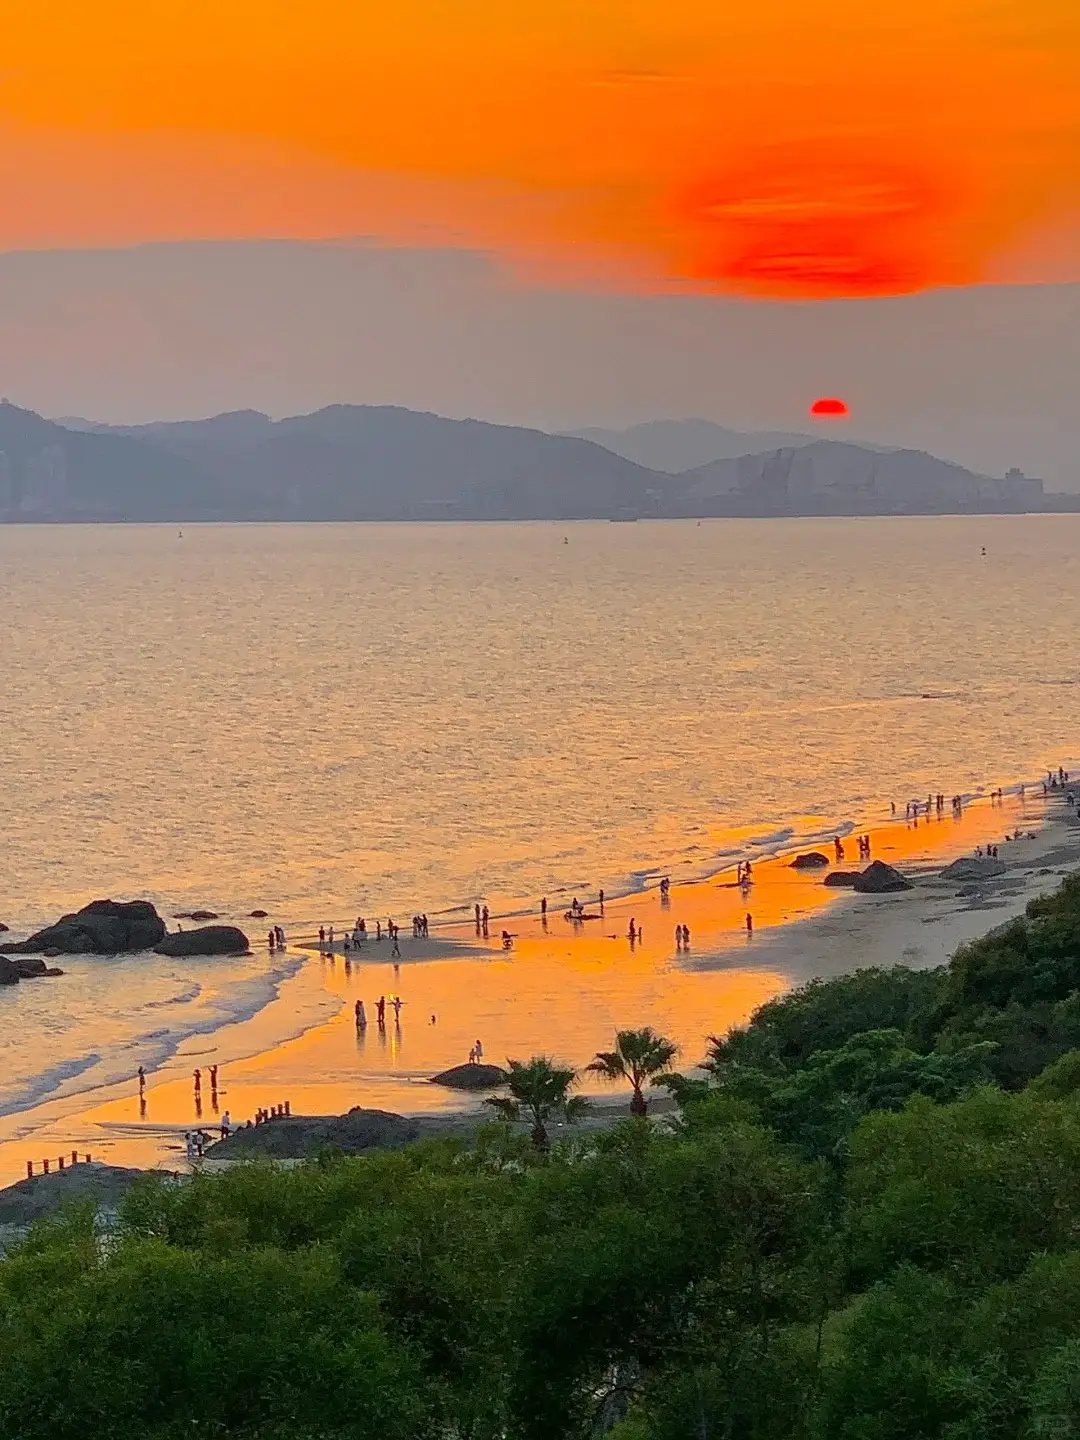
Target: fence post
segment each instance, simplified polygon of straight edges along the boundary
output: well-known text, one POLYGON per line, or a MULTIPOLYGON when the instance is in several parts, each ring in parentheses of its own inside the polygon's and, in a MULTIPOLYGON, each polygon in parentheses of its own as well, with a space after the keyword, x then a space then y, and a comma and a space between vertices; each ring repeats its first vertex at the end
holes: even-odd
POLYGON ((64 1156, 60 1156, 58 1159, 58 1167, 60 1171, 64 1171, 65 1165, 64 1156))
POLYGON ((33 1161, 27 1161, 27 1178, 33 1178, 33 1161))
POLYGON ((71 1152, 71 1161, 72 1165, 78 1165, 78 1153, 76 1149, 71 1152))
POLYGON ((49 1160, 45 1159, 43 1162, 43 1173, 48 1175, 49 1171, 49 1160))

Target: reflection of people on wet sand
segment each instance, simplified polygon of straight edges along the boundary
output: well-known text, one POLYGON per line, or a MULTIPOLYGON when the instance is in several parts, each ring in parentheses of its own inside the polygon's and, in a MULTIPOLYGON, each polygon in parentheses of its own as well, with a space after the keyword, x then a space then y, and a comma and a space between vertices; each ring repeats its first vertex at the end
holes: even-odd
POLYGON ((504 929, 501 934, 502 948, 506 951, 512 950, 514 937, 511 933, 504 929))

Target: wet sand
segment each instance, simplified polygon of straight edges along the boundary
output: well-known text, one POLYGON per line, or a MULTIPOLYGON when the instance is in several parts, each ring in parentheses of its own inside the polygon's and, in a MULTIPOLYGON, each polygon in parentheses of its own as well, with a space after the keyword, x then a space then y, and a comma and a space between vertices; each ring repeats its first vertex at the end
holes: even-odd
MULTIPOLYGON (((25 1176, 27 1161, 79 1150, 114 1164, 175 1167, 183 1161, 183 1132, 199 1123, 209 1130, 227 1109, 235 1126, 260 1109, 289 1101, 294 1114, 340 1114, 357 1105, 414 1114, 477 1113, 482 1099, 430 1085, 429 1076, 464 1060, 478 1037, 489 1061, 547 1052, 580 1067, 610 1043, 614 1029, 649 1024, 679 1041, 684 1069, 701 1060, 709 1036, 744 1021, 759 1004, 813 975, 834 975, 866 964, 942 964, 960 941, 982 934, 1022 910, 1032 895, 1051 889, 1080 859, 1080 829, 1067 818, 1063 807, 1029 792, 1027 799, 971 803, 961 817, 881 824, 871 831, 873 857, 898 865, 917 882, 914 891, 871 898, 823 887, 822 873, 792 870, 789 855, 756 863, 751 897, 744 899, 731 873, 690 884, 673 884, 667 904, 655 889, 606 903, 602 920, 569 925, 562 913, 492 920, 488 940, 471 923, 442 926, 426 941, 402 935, 400 963, 391 962, 389 941, 369 941, 360 957, 320 951, 317 937, 289 937, 292 947, 311 947, 311 960, 282 986, 278 999, 250 1021, 190 1040, 166 1069, 150 1077, 142 1110, 134 1082, 0 1120, 0 1184, 25 1176), (944 863, 996 841, 1010 872, 981 897, 962 897, 933 878, 944 863), (283 1012, 330 998, 333 1016, 285 1045, 270 1042, 283 1012), (398 1026, 388 1005, 385 1030, 375 1026, 375 1000, 399 994, 404 1001, 398 1026), (356 998, 364 999, 370 1025, 358 1034, 351 1013, 356 998), (197 1065, 204 1074, 201 1114, 194 1104, 191 1073, 197 1065), (222 1066, 216 1107, 205 1076, 210 1063, 222 1066), (673 932, 682 923, 691 927, 690 950, 677 952, 673 932), (645 936, 631 947, 626 934, 632 917, 645 936), (504 927, 515 934, 513 950, 504 953, 499 936, 504 927), (1037 838, 1004 843, 1004 835, 1019 828, 1037 838), (746 910, 755 917, 752 939, 744 931, 746 910)), ((845 868, 857 868, 855 839, 848 838, 845 868)), ((585 1093, 613 1094, 589 1083, 585 1093)))

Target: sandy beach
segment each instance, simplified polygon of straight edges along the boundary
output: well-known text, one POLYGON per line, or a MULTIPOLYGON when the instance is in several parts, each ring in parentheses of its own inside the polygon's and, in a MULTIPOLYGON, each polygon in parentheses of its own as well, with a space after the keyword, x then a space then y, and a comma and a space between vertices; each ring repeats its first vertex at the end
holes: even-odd
MULTIPOLYGON (((706 1037, 744 1021, 755 1007, 793 985, 866 965, 944 963, 957 946, 1020 913, 1033 896, 1053 888, 1080 859, 1080 828, 1063 802, 1028 790, 1027 796, 968 804, 962 815, 886 823, 870 831, 872 857, 898 866, 915 883, 912 891, 868 897, 824 887, 821 872, 793 870, 789 854, 757 862, 750 896, 744 897, 728 871, 696 884, 673 884, 667 902, 655 888, 605 903, 603 919, 572 925, 560 913, 492 919, 487 940, 470 923, 442 925, 426 940, 402 934, 400 961, 391 961, 389 940, 369 941, 360 956, 320 949, 317 936, 290 937, 290 948, 307 952, 307 962, 281 985, 277 998, 250 1020, 188 1041, 169 1065, 150 1075, 143 1107, 133 1080, 87 1096, 74 1097, 0 1120, 0 1183, 25 1176, 27 1162, 78 1150, 114 1164, 175 1167, 182 1161, 184 1132, 199 1123, 211 1130, 226 1109, 234 1125, 288 1099, 293 1114, 338 1114, 358 1105, 410 1114, 476 1113, 481 1099, 430 1084, 431 1075, 463 1061, 478 1038, 489 1061, 546 1052, 581 1067, 610 1042, 614 1028, 650 1024, 679 1041, 683 1068, 693 1067, 704 1053, 706 1037), (990 843, 998 843, 1007 874, 971 894, 937 878, 944 864, 990 843), (374 1025, 374 1003, 380 995, 402 997, 401 1024, 374 1025), (221 1067, 216 1104, 204 1077, 201 1106, 194 1101, 192 1071, 221 1067), (272 1043, 292 1013, 321 1017, 285 1044, 272 1043), (352 1018, 355 999, 363 998, 371 1023, 359 1033, 352 1018), (675 926, 690 926, 690 949, 676 950, 675 926), (504 952, 499 936, 504 928, 514 933, 513 949, 504 952), (631 918, 642 937, 631 946, 627 935, 631 918), (755 919, 752 938, 743 927, 748 909, 755 919)), ((854 865, 855 838, 846 839, 846 866, 854 865)))

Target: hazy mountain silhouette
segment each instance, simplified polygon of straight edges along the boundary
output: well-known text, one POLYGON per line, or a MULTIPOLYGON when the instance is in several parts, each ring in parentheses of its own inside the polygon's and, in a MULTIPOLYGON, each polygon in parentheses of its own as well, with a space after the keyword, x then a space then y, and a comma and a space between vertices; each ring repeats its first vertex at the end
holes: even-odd
POLYGON ((568 433, 601 445, 615 453, 652 470, 676 474, 717 461, 811 443, 813 436, 777 431, 743 432, 725 427, 704 419, 691 418, 682 420, 652 420, 621 429, 590 427, 568 433))
POLYGON ((718 461, 671 478, 665 495, 669 512, 686 515, 809 515, 906 514, 1016 512, 1046 508, 1042 482, 1013 470, 1003 479, 983 476, 920 451, 879 449, 837 441, 814 441, 797 447, 718 461))
POLYGON ((1080 507, 1077 497, 1044 497, 1041 483, 1012 471, 1004 480, 986 477, 915 450, 883 450, 831 440, 721 460, 674 475, 642 467, 588 440, 471 420, 454 420, 394 407, 338 406, 277 421, 256 411, 240 411, 199 420, 114 428, 72 418, 64 426, 7 404, 0 406, 0 520, 514 520, 704 516, 1000 512, 1080 507))
POLYGON ((164 449, 123 435, 74 432, 35 414, 4 402, 0 404, 0 521, 215 519, 222 516, 220 487, 190 462, 164 449))

